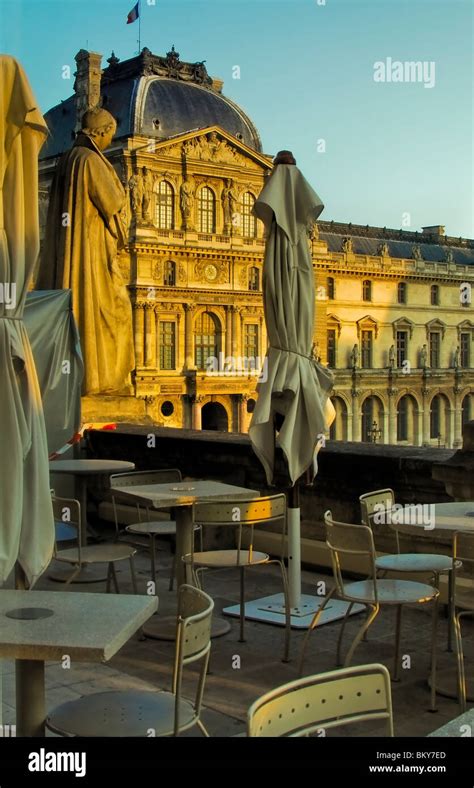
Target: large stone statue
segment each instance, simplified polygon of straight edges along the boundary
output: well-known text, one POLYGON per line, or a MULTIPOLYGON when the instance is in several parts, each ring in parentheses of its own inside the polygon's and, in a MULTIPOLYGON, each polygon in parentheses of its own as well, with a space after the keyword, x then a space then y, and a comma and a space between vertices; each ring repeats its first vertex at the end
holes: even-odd
POLYGON ((460 348, 461 347, 457 346, 454 353, 453 365, 455 369, 459 369, 460 367, 460 358, 461 360, 460 348))
POLYGON ((185 175, 180 191, 180 204, 183 220, 183 228, 188 230, 193 229, 193 218, 194 196, 194 186, 188 175, 185 175))
POLYGON ((420 352, 420 366, 423 370, 427 367, 428 355, 427 346, 428 345, 424 344, 420 352))
POLYGON ((138 221, 141 217, 143 194, 143 183, 140 175, 132 174, 128 183, 130 194, 130 200, 133 217, 138 221))
POLYGON ((153 174, 149 168, 143 166, 142 177, 142 188, 143 192, 142 207, 142 214, 144 222, 150 223, 152 218, 151 213, 152 204, 153 182, 154 184, 153 174))
POLYGON ((62 156, 56 169, 51 192, 45 240, 37 285, 39 289, 71 289, 74 315, 79 329, 85 368, 82 394, 130 394, 130 374, 135 365, 132 335, 132 313, 130 299, 117 263, 117 251, 125 245, 120 214, 126 201, 125 191, 113 167, 103 154, 115 135, 116 121, 105 109, 96 108, 87 111, 82 118, 82 127, 71 150, 62 156))
POLYGON ((395 347, 392 343, 389 349, 388 358, 389 356, 389 367, 394 370, 396 358, 395 347))

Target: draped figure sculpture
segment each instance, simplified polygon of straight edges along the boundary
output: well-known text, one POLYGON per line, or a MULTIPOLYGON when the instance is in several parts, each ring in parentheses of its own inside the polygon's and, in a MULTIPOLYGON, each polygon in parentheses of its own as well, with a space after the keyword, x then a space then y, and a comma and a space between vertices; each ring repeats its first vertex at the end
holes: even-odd
POLYGON ((71 289, 74 315, 79 329, 85 370, 83 384, 83 394, 131 394, 130 375, 135 366, 132 332, 132 312, 130 298, 118 266, 117 253, 125 244, 124 229, 121 222, 120 213, 126 201, 126 193, 113 167, 102 152, 110 145, 116 130, 116 121, 105 109, 96 108, 86 111, 82 119, 82 127, 71 150, 63 154, 56 169, 51 191, 45 240, 37 283, 37 289, 71 289))

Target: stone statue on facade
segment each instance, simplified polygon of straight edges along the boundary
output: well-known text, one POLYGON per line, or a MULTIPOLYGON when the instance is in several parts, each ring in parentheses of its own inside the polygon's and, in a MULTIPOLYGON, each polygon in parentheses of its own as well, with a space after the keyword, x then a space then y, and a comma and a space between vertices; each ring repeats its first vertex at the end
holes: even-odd
POLYGON ((143 195, 143 184, 140 175, 132 174, 128 183, 130 195, 130 203, 133 217, 138 220, 141 216, 141 210, 143 195))
POLYGON ((353 251, 353 245, 352 238, 348 237, 347 237, 343 239, 342 244, 342 251, 346 253, 352 253, 353 251))
POLYGON ((224 225, 224 235, 230 235, 233 227, 234 217, 237 213, 239 197, 238 192, 231 179, 226 179, 225 184, 226 184, 221 197, 223 207, 224 225))
POLYGON ((120 214, 126 202, 126 193, 116 171, 103 152, 111 143, 116 131, 116 121, 106 109, 94 108, 85 112, 82 119, 82 127, 71 149, 62 156, 57 166, 52 184, 45 239, 37 284, 38 289, 71 289, 73 311, 79 331, 84 362, 83 394, 131 394, 130 375, 135 366, 132 332, 132 312, 130 298, 118 264, 118 252, 126 244, 120 214))
POLYGON ((395 367, 396 354, 395 353, 395 346, 392 344, 389 349, 388 357, 389 361, 389 367, 392 369, 396 368, 395 367))
POLYGON ((419 244, 414 244, 412 248, 412 258, 417 261, 421 261, 423 259, 422 256, 421 248, 419 244))
POLYGON ((427 367, 428 357, 427 345, 425 344, 424 343, 420 352, 420 366, 423 370, 427 367))
POLYGON ((454 368, 459 370, 460 366, 460 348, 461 347, 457 346, 454 353, 454 368))
POLYGON ((359 363, 359 347, 357 343, 354 345, 350 354, 350 363, 352 368, 354 369, 358 367, 359 363))
POLYGON ((146 167, 143 167, 141 179, 142 183, 142 218, 146 223, 150 223, 152 219, 151 213, 153 188, 154 182, 153 175, 150 169, 146 167))
POLYGON ((389 256, 390 252, 389 251, 389 247, 387 242, 383 242, 378 245, 377 250, 377 254, 380 256, 384 257, 389 256))
POLYGON ((194 191, 194 185, 188 175, 185 175, 180 190, 180 204, 183 221, 183 228, 187 230, 193 230, 193 225, 194 191))
POLYGON ((454 263, 454 256, 453 252, 451 248, 447 248, 445 254, 445 262, 449 264, 450 264, 454 263))

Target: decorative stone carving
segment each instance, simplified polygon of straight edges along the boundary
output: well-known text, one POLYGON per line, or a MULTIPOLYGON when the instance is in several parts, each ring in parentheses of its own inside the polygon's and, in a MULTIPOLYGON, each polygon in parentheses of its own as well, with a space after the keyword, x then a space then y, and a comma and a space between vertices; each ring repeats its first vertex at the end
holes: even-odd
POLYGON ((142 182, 142 219, 149 224, 151 222, 152 198, 154 179, 153 174, 149 168, 143 167, 141 176, 142 182))
POLYGON ((389 366, 392 370, 395 366, 395 356, 396 358, 395 350, 395 346, 392 344, 389 349, 388 356, 389 362, 389 366))
POLYGON ((180 263, 177 267, 177 280, 178 284, 183 285, 187 284, 187 280, 188 278, 187 274, 187 270, 185 266, 181 264, 180 263))
POLYGON ((140 215, 140 210, 143 198, 143 185, 141 177, 136 174, 132 174, 129 180, 128 184, 130 196, 130 200, 132 215, 135 219, 138 219, 140 215))
POLYGON ((448 247, 445 252, 445 261, 446 263, 451 264, 455 262, 454 259, 454 255, 452 249, 448 247))
POLYGON ((224 283, 228 281, 228 264, 224 261, 216 261, 200 260, 195 266, 195 275, 197 279, 201 281, 212 282, 216 284, 224 283))
POLYGON ((161 283, 163 276, 163 261, 159 260, 161 261, 156 262, 153 268, 152 272, 152 276, 154 280, 159 280, 161 283))
POLYGON ((419 261, 423 259, 421 248, 419 244, 414 244, 412 248, 412 259, 419 261))
POLYGON ((350 366, 354 369, 358 367, 359 363, 359 347, 357 343, 354 345, 350 354, 350 366))
POLYGON ((426 344, 424 344, 421 349, 420 354, 420 366, 423 370, 427 367, 428 353, 426 344))
POLYGON ((377 255, 381 256, 382 257, 386 257, 390 256, 390 254, 389 247, 387 242, 383 242, 378 245, 377 250, 377 255))
POLYGON ((253 162, 250 158, 246 157, 236 150, 224 139, 220 139, 216 132, 212 132, 207 135, 203 135, 189 140, 183 144, 183 153, 186 158, 192 158, 205 161, 211 161, 221 163, 229 163, 241 166, 258 168, 258 165, 253 162))
POLYGON ((346 253, 346 254, 353 253, 353 242, 351 237, 345 237, 342 242, 342 251, 346 253))
POLYGON ((221 199, 223 208, 224 222, 223 231, 224 235, 229 235, 238 228, 234 224, 234 217, 238 215, 239 197, 238 189, 236 188, 232 179, 226 179, 224 188, 221 195, 221 199))

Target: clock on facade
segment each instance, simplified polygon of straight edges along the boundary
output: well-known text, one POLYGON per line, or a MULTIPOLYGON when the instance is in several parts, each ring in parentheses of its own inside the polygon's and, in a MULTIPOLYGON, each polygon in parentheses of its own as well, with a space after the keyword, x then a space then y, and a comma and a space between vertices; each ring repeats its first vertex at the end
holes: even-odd
POLYGON ((212 264, 208 264, 205 268, 204 270, 204 274, 207 280, 212 281, 216 279, 218 273, 217 268, 216 266, 212 264))

